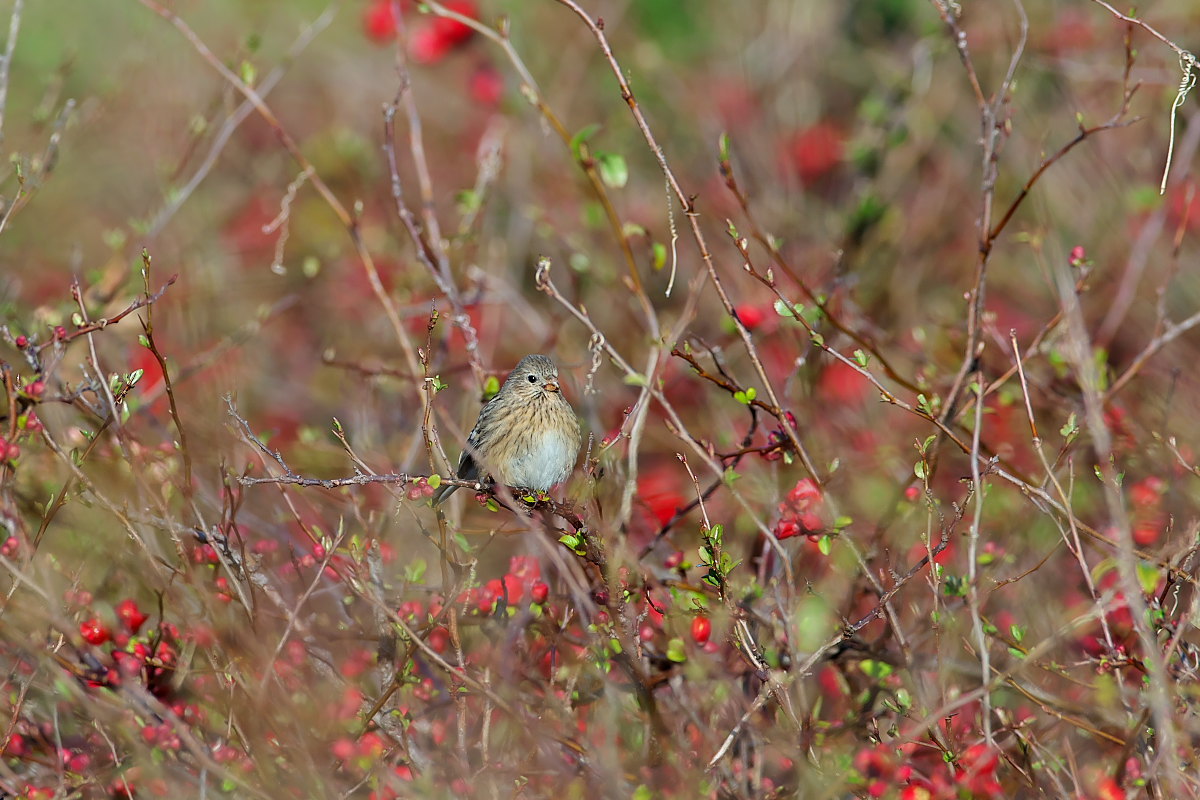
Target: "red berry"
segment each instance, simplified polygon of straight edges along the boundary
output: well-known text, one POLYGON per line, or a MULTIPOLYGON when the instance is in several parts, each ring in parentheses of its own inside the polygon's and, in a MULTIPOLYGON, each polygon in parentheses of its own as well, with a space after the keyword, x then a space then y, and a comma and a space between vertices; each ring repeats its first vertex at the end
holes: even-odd
POLYGON ((707 643, 711 635, 712 627, 711 621, 706 616, 697 616, 692 620, 691 627, 691 636, 696 643, 701 644, 707 643))
POLYGON ((549 588, 545 582, 539 579, 533 583, 530 589, 530 593, 532 602, 539 605, 544 604, 548 598, 549 588))
POLYGON ((767 314, 761 307, 749 304, 744 304, 736 307, 735 310, 738 317, 747 330, 753 331, 761 325, 767 318, 767 314))
POLYGON ((136 602, 132 599, 126 599, 117 605, 116 610, 117 616, 122 622, 125 628, 131 633, 136 634, 148 618, 146 614, 141 611, 136 602))
POLYGON ((497 70, 490 66, 485 65, 475 70, 468 80, 468 90, 473 99, 486 106, 494 106, 501 100, 504 90, 504 79, 497 70))
POLYGON ((35 380, 26 387, 26 394, 31 397, 39 397, 45 392, 45 383, 41 380, 35 380))
POLYGON ((431 630, 427 638, 427 642, 434 651, 440 654, 447 651, 449 644, 449 634, 445 627, 440 626, 431 630))
POLYGON ((391 0, 379 0, 368 7, 363 18, 364 29, 367 37, 376 42, 383 43, 388 41, 395 36, 397 27, 391 0))
POLYGON ((28 339, 25 335, 21 335, 16 337, 15 343, 17 347, 23 349, 28 345, 28 339))
POLYGON ((100 645, 110 640, 111 633, 98 619, 92 618, 80 624, 80 632, 83 637, 89 644, 96 645, 100 645))
POLYGON ((416 30, 410 38, 410 47, 412 60, 417 63, 424 64, 431 64, 441 60, 454 47, 454 42, 438 32, 436 28, 428 27, 416 30))

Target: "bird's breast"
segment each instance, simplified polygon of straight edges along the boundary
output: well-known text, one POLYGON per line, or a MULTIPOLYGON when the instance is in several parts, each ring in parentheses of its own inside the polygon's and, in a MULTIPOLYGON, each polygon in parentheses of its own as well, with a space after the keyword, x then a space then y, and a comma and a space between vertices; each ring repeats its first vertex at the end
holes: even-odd
POLYGON ((562 432, 543 430, 531 437, 528 449, 510 464, 511 473, 501 478, 504 483, 544 491, 566 479, 574 465, 578 449, 578 441, 562 432))

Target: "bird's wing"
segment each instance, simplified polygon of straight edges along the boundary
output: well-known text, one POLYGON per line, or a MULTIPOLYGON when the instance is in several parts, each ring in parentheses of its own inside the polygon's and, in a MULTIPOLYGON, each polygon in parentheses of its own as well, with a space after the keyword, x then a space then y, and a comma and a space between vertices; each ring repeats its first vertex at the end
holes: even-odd
MULTIPOLYGON (((478 461, 475 457, 481 428, 485 426, 492 404, 490 400, 483 407, 475 425, 469 434, 464 448, 461 454, 455 477, 460 480, 475 480, 479 478, 481 472, 478 461)), ((433 504, 437 505, 446 497, 456 491, 460 487, 443 484, 436 492, 433 499, 433 504)))

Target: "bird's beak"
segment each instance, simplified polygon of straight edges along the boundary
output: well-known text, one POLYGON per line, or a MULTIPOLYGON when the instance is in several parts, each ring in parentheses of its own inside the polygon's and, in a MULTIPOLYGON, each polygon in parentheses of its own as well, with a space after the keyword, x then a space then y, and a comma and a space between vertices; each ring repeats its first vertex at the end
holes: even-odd
POLYGON ((559 392, 560 389, 558 383, 553 381, 549 381, 543 385, 544 390, 555 393, 559 392))

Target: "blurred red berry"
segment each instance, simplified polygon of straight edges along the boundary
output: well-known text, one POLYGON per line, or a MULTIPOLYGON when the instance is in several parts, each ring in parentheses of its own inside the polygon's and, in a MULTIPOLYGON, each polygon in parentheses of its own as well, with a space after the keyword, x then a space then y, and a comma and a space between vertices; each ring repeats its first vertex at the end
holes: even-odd
POLYGON ((448 631, 444 626, 439 626, 431 630, 427 638, 427 642, 432 650, 440 654, 445 653, 449 645, 449 636, 448 631))
POLYGON ((81 623, 80 628, 80 632, 85 641, 93 645, 101 645, 111 639, 111 633, 108 628, 101 623, 98 619, 92 618, 81 623))
MULTIPOLYGON (((431 29, 452 47, 469 39, 474 33, 472 28, 456 20, 447 17, 435 16, 432 22, 431 29)), ((446 8, 463 16, 472 19, 478 19, 478 10, 474 0, 446 0, 443 4, 446 8)))
POLYGON ((666 469, 656 469, 640 477, 638 483, 638 497, 649 510, 659 525, 663 525, 673 518, 678 508, 686 506, 687 502, 677 489, 677 482, 666 469))
POLYGON ((355 757, 355 743, 348 738, 343 737, 336 740, 331 747, 331 752, 334 757, 342 761, 349 761, 355 757))
POLYGON ((136 602, 132 599, 126 599, 117 605, 116 610, 117 615, 126 629, 132 634, 136 634, 149 616, 142 612, 136 602))
POLYGON ((391 0, 377 0, 370 4, 364 12, 363 21, 364 31, 367 37, 376 43, 385 43, 389 41, 396 35, 397 27, 391 0))
POLYGON ((768 318, 767 314, 761 307, 749 304, 743 304, 736 307, 735 310, 738 318, 747 329, 752 331, 759 327, 768 318))
POLYGON ((494 106, 499 103, 503 96, 504 90, 504 80, 501 74, 493 67, 489 65, 483 65, 476 69, 468 79, 468 90, 471 97, 482 105, 487 106, 494 106))
POLYGON ((35 380, 26 387, 25 392, 28 396, 36 398, 42 396, 45 391, 45 383, 41 380, 35 380))
POLYGON ((422 64, 431 64, 441 60, 453 47, 453 43, 439 34, 431 27, 425 27, 414 31, 410 39, 411 56, 414 62, 422 64))
POLYGON ((1162 531, 1165 527, 1165 519, 1155 515, 1149 518, 1135 522, 1132 528, 1132 537, 1135 543, 1140 546, 1149 546, 1154 544, 1158 541, 1162 531))
POLYGON ((16 336, 15 343, 18 348, 24 349, 28 344, 28 339, 25 335, 16 336))
POLYGON ((665 559, 664 565, 669 569, 674 569, 680 566, 683 562, 684 558, 684 554, 682 550, 675 551, 665 559))
POLYGON ((1165 484, 1162 479, 1151 476, 1130 486, 1130 499, 1133 505, 1144 508, 1156 505, 1165 490, 1165 484))
POLYGON ((711 635, 712 627, 710 619, 705 616, 698 616, 692 619, 691 628, 691 634, 693 641, 699 644, 707 643, 711 635))
POLYGON ((536 604, 541 605, 545 603, 548 598, 549 588, 545 582, 539 579, 532 584, 530 591, 531 601, 536 604))
POLYGON ((1102 780, 1097 788, 1097 800, 1126 800, 1127 795, 1125 791, 1117 781, 1110 777, 1107 777, 1102 780))
POLYGON ((842 162, 844 151, 844 136, 838 128, 827 122, 822 122, 795 133, 786 146, 787 159, 801 182, 807 185, 815 182, 826 175, 842 162))

